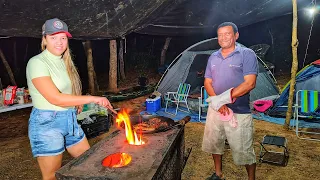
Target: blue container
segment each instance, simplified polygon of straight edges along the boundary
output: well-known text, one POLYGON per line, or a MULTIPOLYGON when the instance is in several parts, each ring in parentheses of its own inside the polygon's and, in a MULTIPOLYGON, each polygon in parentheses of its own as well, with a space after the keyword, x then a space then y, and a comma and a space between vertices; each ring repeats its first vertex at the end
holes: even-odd
POLYGON ((161 107, 161 98, 159 97, 152 99, 146 99, 146 111, 150 113, 158 111, 161 107))

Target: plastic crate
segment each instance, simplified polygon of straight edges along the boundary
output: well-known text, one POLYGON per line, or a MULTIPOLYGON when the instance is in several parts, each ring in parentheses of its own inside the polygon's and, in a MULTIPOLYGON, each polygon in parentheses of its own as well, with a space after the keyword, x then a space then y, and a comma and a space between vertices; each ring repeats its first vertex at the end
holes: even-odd
POLYGON ((161 107, 161 98, 159 97, 157 97, 153 99, 146 99, 146 111, 150 113, 158 111, 161 107))
POLYGON ((87 117, 88 118, 90 118, 91 123, 89 124, 81 124, 81 127, 86 135, 87 139, 95 137, 101 134, 101 133, 108 132, 111 125, 112 125, 112 121, 108 116, 96 114, 92 114, 87 117))

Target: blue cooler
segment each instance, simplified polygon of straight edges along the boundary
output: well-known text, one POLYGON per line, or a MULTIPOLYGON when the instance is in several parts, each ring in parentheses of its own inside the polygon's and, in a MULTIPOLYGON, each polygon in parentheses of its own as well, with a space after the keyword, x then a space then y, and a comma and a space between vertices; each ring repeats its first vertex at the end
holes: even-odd
POLYGON ((150 113, 158 111, 161 107, 161 98, 159 97, 157 97, 153 99, 146 99, 146 111, 150 113))

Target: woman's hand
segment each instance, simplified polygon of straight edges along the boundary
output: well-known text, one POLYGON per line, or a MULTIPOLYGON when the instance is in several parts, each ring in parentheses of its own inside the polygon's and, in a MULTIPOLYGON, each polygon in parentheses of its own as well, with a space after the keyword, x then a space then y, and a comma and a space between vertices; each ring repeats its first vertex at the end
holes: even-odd
POLYGON ((113 108, 111 104, 107 98, 103 97, 96 96, 92 96, 93 98, 93 102, 103 107, 113 110, 113 108))
POLYGON ((80 106, 76 106, 77 112, 77 114, 80 114, 81 113, 83 109, 83 105, 78 105, 80 106))

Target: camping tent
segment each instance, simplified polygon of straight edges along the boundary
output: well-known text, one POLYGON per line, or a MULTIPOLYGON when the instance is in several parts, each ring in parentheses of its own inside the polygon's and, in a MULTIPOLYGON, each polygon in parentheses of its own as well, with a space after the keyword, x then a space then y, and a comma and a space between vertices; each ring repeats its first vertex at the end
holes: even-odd
MULTIPOLYGON (((200 93, 200 87, 203 86, 204 78, 204 73, 207 63, 209 57, 213 52, 217 51, 220 47, 218 43, 217 38, 212 38, 197 43, 191 46, 185 50, 174 59, 165 72, 157 85, 157 89, 161 94, 165 94, 167 92, 173 92, 177 90, 179 83, 184 82, 191 84, 190 94, 195 93, 200 93)), ((274 81, 269 74, 271 74, 270 70, 267 70, 263 67, 266 66, 262 60, 258 57, 259 63, 259 72, 255 89, 251 91, 250 96, 250 100, 251 102, 255 100, 270 96, 277 95, 278 93, 277 87, 274 85, 274 81)), ((237 44, 243 46, 239 43, 237 44)))
MULTIPOLYGON (((311 90, 320 91, 320 60, 318 60, 308 65, 302 69, 297 73, 296 78, 295 93, 299 90, 311 90)), ((280 96, 277 100, 273 107, 268 113, 271 116, 286 116, 286 112, 287 110, 289 93, 290 85, 290 80, 283 89, 280 96)), ((295 95, 294 97, 294 103, 295 101, 295 95)))

